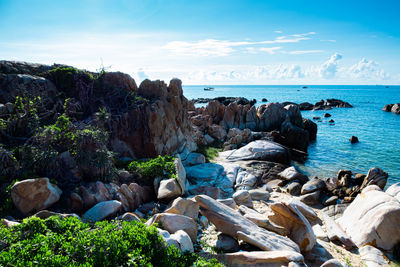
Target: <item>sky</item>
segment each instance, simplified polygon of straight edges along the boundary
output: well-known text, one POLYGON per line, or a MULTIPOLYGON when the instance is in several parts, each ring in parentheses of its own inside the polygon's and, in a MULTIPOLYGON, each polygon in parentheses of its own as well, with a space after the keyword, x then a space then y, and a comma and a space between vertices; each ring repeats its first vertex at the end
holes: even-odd
POLYGON ((400 0, 362 0, 331 1, 291 0, 196 0, 60 0, 54 1, 0 0, 0 60, 14 60, 48 64, 59 63, 94 71, 104 68, 108 71, 121 71, 129 74, 139 83, 145 78, 169 81, 173 77, 180 78, 185 85, 196 84, 206 85, 235 84, 400 84, 400 0))

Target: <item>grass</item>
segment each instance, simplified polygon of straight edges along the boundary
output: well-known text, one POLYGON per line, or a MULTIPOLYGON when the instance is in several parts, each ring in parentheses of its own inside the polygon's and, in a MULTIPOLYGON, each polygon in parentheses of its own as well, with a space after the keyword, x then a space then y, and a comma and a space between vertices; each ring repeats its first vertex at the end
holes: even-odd
POLYGON ((200 153, 204 155, 206 159, 206 162, 211 162, 216 158, 218 157, 219 152, 223 151, 223 145, 215 142, 208 146, 199 146, 198 150, 196 152, 200 153))

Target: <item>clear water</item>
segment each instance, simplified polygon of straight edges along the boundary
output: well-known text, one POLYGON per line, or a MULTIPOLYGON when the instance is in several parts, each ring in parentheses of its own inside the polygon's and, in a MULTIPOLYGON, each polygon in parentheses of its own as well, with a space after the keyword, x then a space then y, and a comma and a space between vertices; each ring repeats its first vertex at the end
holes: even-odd
POLYGON ((315 116, 321 117, 323 122, 317 122, 318 128, 317 141, 311 144, 308 150, 309 156, 307 161, 303 164, 295 164, 309 175, 327 177, 335 175, 339 169, 349 169, 355 172, 366 173, 373 166, 379 167, 389 173, 389 183, 400 182, 400 115, 382 111, 382 107, 387 103, 400 103, 400 86, 391 86, 387 88, 383 86, 357 86, 333 85, 331 86, 310 86, 304 89, 299 86, 213 86, 215 91, 203 91, 204 86, 184 86, 184 95, 189 99, 202 97, 207 98, 212 98, 220 96, 240 96, 257 100, 257 105, 261 105, 261 98, 267 98, 269 102, 280 102, 289 101, 298 103, 305 102, 314 103, 322 99, 334 98, 349 102, 355 108, 336 108, 326 111, 302 111, 303 117, 311 119, 315 116), (349 139, 352 135, 358 136, 360 143, 350 144, 349 139), (325 112, 331 113, 332 117, 328 118, 322 118, 325 112), (331 119, 335 120, 334 124, 327 123, 331 119))

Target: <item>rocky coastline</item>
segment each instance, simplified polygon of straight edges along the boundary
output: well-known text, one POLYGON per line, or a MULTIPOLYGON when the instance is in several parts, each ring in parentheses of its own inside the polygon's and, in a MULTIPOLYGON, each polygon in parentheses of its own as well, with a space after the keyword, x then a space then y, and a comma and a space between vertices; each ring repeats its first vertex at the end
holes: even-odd
MULTIPOLYGON (((228 266, 389 266, 393 260, 398 260, 400 247, 400 183, 385 188, 389 174, 374 166, 366 174, 354 173, 350 170, 339 170, 336 177, 309 177, 291 165, 292 161, 303 161, 307 156, 307 146, 317 139, 318 124, 301 116, 301 110, 328 110, 334 108, 352 108, 351 104, 337 99, 322 100, 316 103, 266 103, 255 107, 255 101, 242 98, 220 98, 191 101, 184 98, 181 81, 173 78, 168 85, 161 81, 144 80, 139 86, 129 75, 118 72, 93 73, 63 65, 46 65, 7 61, 0 61, 0 197, 5 200, 0 209, 2 227, 16 227, 24 218, 33 216, 44 219, 54 216, 63 218, 74 217, 84 222, 91 223, 104 220, 131 221, 157 227, 157 231, 167 244, 180 250, 192 252, 208 259, 215 259, 228 266), (203 107, 195 107, 195 103, 208 103, 203 107)), ((0 243, 0 253, 9 247, 0 243)))

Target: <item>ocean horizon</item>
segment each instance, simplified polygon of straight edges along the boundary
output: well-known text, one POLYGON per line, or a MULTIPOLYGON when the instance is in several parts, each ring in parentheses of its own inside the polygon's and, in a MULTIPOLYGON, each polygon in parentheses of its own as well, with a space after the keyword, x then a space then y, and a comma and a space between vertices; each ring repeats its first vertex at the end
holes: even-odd
MULTIPOLYGON (((183 91, 186 98, 191 99, 199 98, 232 97, 244 97, 248 99, 257 99, 256 106, 271 102, 292 102, 296 103, 309 102, 313 104, 322 99, 334 98, 349 102, 354 108, 335 108, 331 110, 307 111, 302 111, 302 116, 314 121, 318 126, 317 140, 308 147, 308 158, 304 163, 294 162, 292 163, 309 176, 328 177, 335 176, 340 169, 344 169, 366 174, 371 167, 380 167, 389 174, 388 185, 400 182, 400 115, 382 111, 383 105, 400 102, 400 85, 394 85, 265 85, 209 85, 189 85, 183 86, 183 91), (349 138, 354 135, 358 137, 361 142, 354 144, 350 143, 349 138), (214 88, 214 91, 204 91, 205 86, 214 88), (330 118, 324 118, 325 113, 331 114, 330 118), (314 120, 313 117, 321 117, 321 120, 314 120), (268 102, 261 102, 263 98, 267 98, 268 102), (335 123, 329 123, 332 118, 335 123)), ((200 106, 207 104, 196 104, 200 106)))

